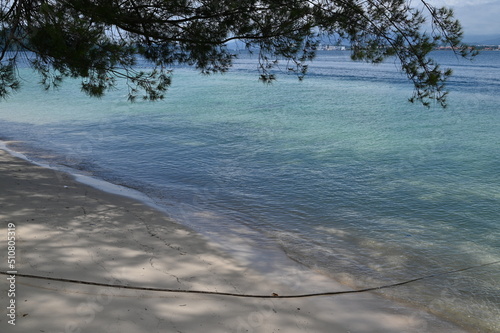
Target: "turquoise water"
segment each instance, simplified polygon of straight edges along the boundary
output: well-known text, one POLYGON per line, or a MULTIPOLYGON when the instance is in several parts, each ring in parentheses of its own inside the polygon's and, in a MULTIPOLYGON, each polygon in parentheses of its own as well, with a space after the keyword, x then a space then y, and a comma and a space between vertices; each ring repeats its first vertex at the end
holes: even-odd
MULTIPOLYGON (((166 101, 126 103, 126 88, 116 90, 99 100, 87 98, 79 92, 78 84, 70 81, 59 90, 48 94, 42 91, 31 72, 20 68, 25 80, 22 92, 0 103, 0 139, 23 141, 13 147, 26 152, 30 158, 70 167, 114 183, 138 189, 151 197, 174 218, 200 231, 232 225, 252 228, 265 238, 279 245, 291 258, 347 284, 359 288, 377 286, 498 261, 500 254, 500 52, 484 52, 472 63, 458 60, 452 53, 440 52, 435 55, 438 61, 454 68, 448 109, 425 108, 407 103, 413 89, 392 62, 376 66, 350 62, 347 52, 324 52, 311 64, 310 73, 303 82, 282 73, 275 84, 268 86, 258 83, 254 59, 244 56, 230 73, 222 76, 202 76, 186 68, 177 68, 166 101), (199 212, 210 212, 216 219, 195 218, 199 212)), ((481 332, 500 332, 500 265, 490 265, 424 280, 381 292, 386 296, 409 303, 481 332)))

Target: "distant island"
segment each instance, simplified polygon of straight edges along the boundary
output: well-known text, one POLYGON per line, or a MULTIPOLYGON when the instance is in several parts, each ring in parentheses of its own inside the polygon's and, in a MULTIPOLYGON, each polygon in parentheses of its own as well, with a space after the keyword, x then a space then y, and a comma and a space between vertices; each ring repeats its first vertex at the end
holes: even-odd
MULTIPOLYGON (((500 51, 500 45, 485 45, 477 44, 479 45, 470 44, 471 46, 480 51, 500 51)), ((439 47, 437 47, 434 49, 440 51, 445 50, 451 50, 453 49, 449 46, 443 46, 439 47)))
MULTIPOLYGON (((317 48, 317 50, 322 51, 344 51, 351 50, 351 46, 349 45, 338 45, 324 44, 320 44, 317 48)), ((469 43, 470 46, 480 51, 500 51, 500 45, 493 45, 477 44, 469 43)), ((452 50, 452 47, 448 46, 440 46, 435 48, 435 50, 439 51, 452 50)))

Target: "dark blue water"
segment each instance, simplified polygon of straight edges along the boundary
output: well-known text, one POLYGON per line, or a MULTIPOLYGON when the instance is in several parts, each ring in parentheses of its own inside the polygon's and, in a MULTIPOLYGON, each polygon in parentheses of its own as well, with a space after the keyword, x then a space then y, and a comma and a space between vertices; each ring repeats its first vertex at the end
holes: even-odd
MULTIPOLYGON (((473 63, 457 59, 451 52, 435 53, 436 60, 454 69, 455 75, 447 85, 451 91, 448 109, 428 108, 408 103, 412 87, 391 61, 377 66, 351 62, 347 52, 323 52, 311 65, 309 74, 303 82, 283 73, 271 87, 258 83, 254 59, 245 56, 227 75, 205 77, 185 68, 178 68, 165 102, 127 104, 125 90, 116 90, 101 100, 89 99, 81 94, 76 82, 69 82, 58 91, 47 94, 34 84, 33 74, 23 69, 26 80, 23 91, 0 105, 0 134, 4 139, 24 141, 16 146, 32 158, 67 166, 106 180, 140 190, 164 207, 172 217, 200 231, 231 225, 247 226, 282 247, 290 257, 352 286, 367 287, 403 281, 421 276, 480 265, 500 260, 500 52, 484 52, 473 63), (203 219, 209 213, 217 218, 203 219)), ((481 331, 500 331, 500 265, 491 265, 425 280, 403 287, 384 290, 385 295, 419 306, 462 324, 477 327, 481 331)))

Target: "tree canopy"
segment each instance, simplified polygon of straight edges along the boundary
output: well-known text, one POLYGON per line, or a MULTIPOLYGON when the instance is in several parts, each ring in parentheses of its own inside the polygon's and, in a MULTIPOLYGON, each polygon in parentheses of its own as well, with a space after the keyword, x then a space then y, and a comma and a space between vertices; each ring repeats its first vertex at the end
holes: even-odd
POLYGON ((224 72, 230 68, 235 56, 228 47, 228 42, 241 41, 246 48, 258 54, 260 79, 265 82, 274 81, 277 62, 286 62, 287 71, 294 73, 301 79, 307 73, 307 63, 314 58, 318 44, 326 37, 352 45, 352 59, 378 63, 390 57, 397 57, 401 68, 415 87, 411 101, 419 101, 427 105, 434 100, 444 106, 446 102, 445 82, 452 73, 450 69, 443 69, 428 55, 437 45, 448 44, 462 57, 473 57, 475 52, 462 43, 462 28, 450 8, 437 8, 424 1, 390 0, 108 0, 72 0, 64 1, 16 0, 0 1, 0 97, 5 97, 21 87, 16 67, 19 61, 27 59, 32 67, 41 75, 41 82, 47 89, 59 85, 66 77, 81 78, 83 91, 91 96, 101 96, 116 85, 120 77, 127 81, 131 101, 139 96, 149 100, 162 99, 171 82, 172 67, 179 64, 191 65, 205 74, 224 72), (151 63, 151 71, 139 71, 135 65, 139 57, 151 63))

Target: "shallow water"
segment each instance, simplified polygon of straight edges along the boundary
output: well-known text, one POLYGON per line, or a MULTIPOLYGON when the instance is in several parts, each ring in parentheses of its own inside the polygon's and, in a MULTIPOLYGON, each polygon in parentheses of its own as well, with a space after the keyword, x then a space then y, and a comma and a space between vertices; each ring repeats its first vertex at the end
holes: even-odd
MULTIPOLYGON (((244 56, 227 75, 205 77, 185 68, 177 68, 165 102, 127 104, 125 90, 116 90, 99 100, 87 98, 80 93, 76 82, 68 82, 57 92, 43 93, 30 70, 20 69, 26 79, 22 92, 0 104, 0 135, 3 139, 24 141, 12 147, 25 151, 33 159, 56 165, 65 165, 110 182, 134 188, 148 195, 174 218, 202 232, 224 232, 224 228, 244 226, 256 231, 248 236, 279 244, 290 257, 354 287, 372 287, 493 262, 500 260, 500 134, 500 52, 483 52, 474 63, 459 60, 448 52, 435 53, 438 61, 454 68, 448 109, 425 108, 407 103, 412 88, 391 62, 376 66, 350 62, 347 52, 324 52, 314 61, 304 82, 283 73, 275 84, 267 86, 257 82, 254 59, 244 56)), ((382 291, 386 296, 410 303, 482 332, 500 331, 500 265, 491 265, 445 275, 382 291)))

